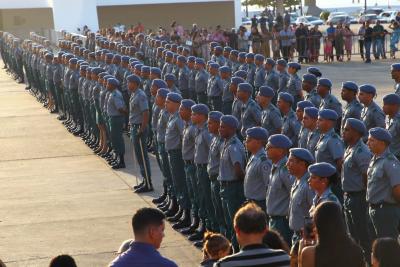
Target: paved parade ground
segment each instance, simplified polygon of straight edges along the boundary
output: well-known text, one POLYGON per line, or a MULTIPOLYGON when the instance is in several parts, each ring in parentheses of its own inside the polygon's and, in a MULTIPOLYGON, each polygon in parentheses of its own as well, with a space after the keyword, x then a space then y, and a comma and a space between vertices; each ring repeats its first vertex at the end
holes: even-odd
MULTIPOLYGON (((9 266, 47 266, 52 257, 62 253, 68 253, 76 259, 79 266, 104 266, 115 257, 115 253, 122 241, 132 237, 131 217, 138 208, 152 205, 150 200, 161 192, 161 177, 154 156, 151 163, 156 192, 144 195, 133 194, 130 188, 136 184, 136 170, 130 152, 126 159, 127 168, 120 171, 113 171, 102 159, 97 156, 78 138, 69 133, 57 119, 55 114, 51 114, 24 89, 25 85, 18 84, 1 70, 0 75, 0 194, 0 258, 9 266)), ((332 79, 334 83, 333 92, 340 99, 340 85, 342 81, 353 80, 359 84, 371 83, 377 86, 378 95, 377 102, 381 105, 383 95, 393 91, 393 82, 390 76, 390 66, 393 61, 382 61, 365 64, 358 60, 349 62, 318 65, 325 77, 332 79)), ((174 231, 168 223, 166 230, 166 234, 160 253, 175 261, 179 266, 197 266, 201 260, 201 252, 193 246, 182 236, 174 231)), ((305 72, 306 66, 302 66, 301 74, 305 72)))

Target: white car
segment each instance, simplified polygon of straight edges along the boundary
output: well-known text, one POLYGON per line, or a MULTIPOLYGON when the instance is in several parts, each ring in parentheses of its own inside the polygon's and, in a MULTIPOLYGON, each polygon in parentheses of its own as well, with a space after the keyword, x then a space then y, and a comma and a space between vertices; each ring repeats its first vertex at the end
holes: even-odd
POLYGON ((328 20, 330 20, 334 17, 339 16, 348 16, 348 13, 344 12, 331 12, 328 17, 328 20))
POLYGON ((247 18, 242 18, 242 26, 250 26, 252 24, 251 19, 247 18))
POLYGON ((305 24, 303 25, 311 26, 322 25, 325 23, 322 20, 317 17, 311 16, 305 16, 301 17, 298 17, 296 21, 296 23, 297 25, 301 23, 305 24))
POLYGON ((393 10, 391 11, 385 11, 379 14, 377 18, 381 23, 390 23, 395 20, 396 20, 396 17, 399 11, 395 11, 393 10))

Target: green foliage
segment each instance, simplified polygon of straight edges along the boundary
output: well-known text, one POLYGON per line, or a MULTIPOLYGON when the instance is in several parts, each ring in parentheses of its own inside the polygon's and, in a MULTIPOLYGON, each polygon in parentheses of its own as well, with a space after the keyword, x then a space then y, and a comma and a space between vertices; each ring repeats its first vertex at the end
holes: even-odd
POLYGON ((330 12, 328 11, 324 11, 320 13, 320 19, 321 19, 325 21, 327 21, 330 14, 330 12))

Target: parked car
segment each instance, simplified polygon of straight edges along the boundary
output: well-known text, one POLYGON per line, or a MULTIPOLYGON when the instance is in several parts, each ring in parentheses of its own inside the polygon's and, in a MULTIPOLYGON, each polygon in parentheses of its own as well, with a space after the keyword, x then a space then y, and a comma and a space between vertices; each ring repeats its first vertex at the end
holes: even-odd
POLYGON ((384 9, 380 8, 372 8, 368 9, 364 12, 363 10, 360 15, 369 14, 373 14, 378 15, 384 11, 384 9))
POLYGON ((343 24, 350 24, 351 20, 349 16, 347 15, 338 15, 336 16, 335 16, 330 19, 328 19, 327 24, 333 23, 331 24, 336 25, 340 23, 343 24))
POLYGON ((359 21, 360 24, 365 22, 368 21, 372 24, 375 24, 378 19, 377 15, 375 14, 368 14, 360 16, 359 21))
POLYGON ((358 19, 353 16, 349 16, 350 20, 350 24, 358 24, 358 19))
POLYGON ((251 23, 251 19, 245 17, 243 18, 242 19, 242 26, 251 26, 252 22, 251 23))
POLYGON ((305 25, 309 26, 322 25, 324 24, 323 20, 319 19, 318 17, 310 16, 302 16, 297 18, 296 23, 297 24, 303 23, 305 25))
POLYGON ((397 13, 400 11, 396 11, 392 10, 393 11, 385 11, 379 14, 377 18, 381 23, 390 23, 396 19, 397 13))
POLYGON ((332 18, 340 15, 344 15, 348 16, 348 13, 344 12, 331 12, 328 17, 328 20, 332 19, 332 18))

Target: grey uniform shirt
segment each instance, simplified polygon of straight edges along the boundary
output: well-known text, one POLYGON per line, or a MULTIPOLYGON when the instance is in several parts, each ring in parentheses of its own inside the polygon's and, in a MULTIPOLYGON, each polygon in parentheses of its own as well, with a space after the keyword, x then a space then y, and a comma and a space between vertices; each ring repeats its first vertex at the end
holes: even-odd
POLYGON ((226 60, 224 56, 223 55, 215 56, 217 55, 212 55, 211 58, 211 60, 217 63, 221 66, 224 66, 226 62, 226 60))
POLYGON ((392 118, 391 119, 388 115, 386 118, 386 128, 390 133, 392 136, 392 140, 389 146, 390 150, 395 156, 399 158, 400 154, 400 112, 399 112, 392 118))
POLYGON ((207 89, 209 74, 203 69, 196 73, 195 82, 195 92, 198 93, 207 93, 207 89))
POLYGON ((195 146, 194 163, 197 164, 206 164, 208 163, 208 159, 211 141, 212 137, 208 130, 208 126, 206 122, 202 125, 197 127, 196 132, 195 142, 195 146))
POLYGON ((269 181, 267 195, 266 199, 267 213, 270 216, 288 216, 290 197, 291 188, 294 181, 292 176, 288 172, 286 165, 287 157, 285 157, 273 164, 272 167, 270 176, 269 181))
POLYGON ((175 114, 170 114, 170 115, 167 126, 165 137, 165 147, 166 151, 181 149, 182 137, 183 133, 184 123, 182 119, 180 117, 178 112, 173 113, 175 114))
POLYGON ((326 109, 331 109, 335 111, 337 113, 338 117, 338 118, 342 117, 342 106, 341 104, 336 97, 331 94, 327 94, 323 99, 322 97, 321 103, 319 107, 319 110, 326 109))
POLYGON ((255 88, 258 88, 265 84, 265 69, 263 65, 260 66, 257 66, 256 69, 255 73, 254 84, 255 88))
POLYGON ((326 162, 331 164, 337 168, 336 160, 343 158, 344 152, 344 145, 342 141, 339 136, 335 132, 333 128, 326 133, 321 134, 319 141, 318 141, 315 153, 315 158, 316 162, 326 162))
POLYGON ((307 140, 307 147, 306 147, 311 153, 311 154, 315 155, 316 147, 318 143, 320 137, 320 133, 319 130, 315 129, 316 130, 309 131, 309 134, 307 140))
MULTIPOLYGON (((236 117, 239 122, 239 126, 240 125, 242 109, 243 102, 238 99, 239 98, 234 98, 232 105, 232 115, 236 117)), ((240 126, 238 127, 240 128, 242 126, 240 126)))
POLYGON ((231 84, 229 80, 222 80, 223 84, 223 88, 222 99, 223 102, 229 102, 233 101, 234 97, 233 93, 230 90, 230 84, 231 84))
POLYGON ((343 164, 341 176, 342 180, 342 188, 344 192, 357 192, 366 190, 366 187, 364 183, 363 173, 367 173, 367 171, 372 155, 367 146, 363 142, 361 138, 354 146, 348 146, 345 151, 343 164))
POLYGON ((287 92, 287 85, 290 77, 288 73, 285 71, 281 72, 279 72, 279 86, 278 93, 283 92, 287 92))
POLYGON ((307 148, 307 144, 309 133, 310 135, 310 131, 309 129, 304 127, 305 126, 301 126, 301 127, 298 140, 298 147, 301 148, 307 148))
POLYGON ((207 89, 207 94, 209 97, 222 96, 223 90, 224 88, 222 80, 219 75, 214 75, 216 76, 210 76, 208 80, 207 89))
POLYGON ((125 103, 123 99, 122 93, 117 89, 115 89, 115 90, 111 92, 108 101, 107 108, 107 112, 108 116, 121 116, 124 114, 120 113, 119 109, 124 109, 125 107, 125 103))
POLYGON ((182 143, 182 156, 183 160, 192 161, 194 160, 195 148, 195 141, 197 129, 196 128, 191 122, 184 122, 183 138, 182 143))
POLYGON ((367 129, 368 130, 375 127, 380 127, 385 128, 385 115, 382 109, 381 109, 373 100, 369 106, 365 106, 362 110, 361 116, 361 120, 364 122, 367 129))
POLYGON ((276 106, 271 103, 266 107, 266 108, 262 110, 261 117, 261 126, 267 130, 269 134, 270 135, 277 134, 281 133, 282 126, 283 124, 283 120, 281 114, 279 110, 276 106))
POLYGON ((190 92, 194 92, 195 90, 196 77, 197 71, 194 69, 190 69, 189 74, 188 80, 189 78, 188 84, 189 90, 190 92))
POLYGON ((180 68, 179 70, 178 79, 178 86, 180 91, 183 92, 188 92, 189 90, 189 77, 190 73, 189 69, 186 65, 182 67, 184 68, 180 68))
POLYGON ((161 74, 161 78, 164 79, 166 74, 169 74, 173 72, 173 64, 171 63, 166 62, 163 67, 162 70, 161 74))
POLYGON ((238 162, 243 170, 245 166, 245 150, 243 145, 235 134, 234 136, 227 140, 224 140, 221 146, 221 154, 219 172, 218 180, 223 181, 235 181, 240 179, 236 175, 234 169, 234 165, 238 162))
POLYGON ((149 110, 148 101, 147 97, 145 93, 142 89, 138 88, 136 91, 131 94, 129 102, 129 121, 130 125, 139 124, 141 124, 143 120, 143 114, 144 112, 149 110))
POLYGON ((249 98, 247 103, 243 103, 242 105, 241 118, 241 135, 246 138, 246 130, 252 127, 259 126, 261 125, 261 109, 260 107, 253 99, 249 98))
POLYGON ((213 135, 211 142, 209 154, 208 159, 207 171, 210 177, 213 176, 217 175, 217 177, 219 172, 220 158, 221 150, 221 146, 223 143, 223 139, 218 135, 213 135))
POLYGON ((395 94, 400 95, 400 83, 396 83, 398 84, 395 84, 395 94))
POLYGON ((154 103, 152 107, 152 112, 151 125, 152 129, 156 131, 157 130, 158 118, 161 110, 160 107, 159 107, 154 103))
POLYGON ((274 70, 270 70, 272 71, 267 71, 266 74, 264 81, 264 85, 271 87, 274 91, 276 95, 279 89, 279 83, 280 79, 279 74, 274 70))
POLYGON ((321 103, 321 99, 322 100, 319 94, 318 94, 316 89, 314 88, 304 96, 304 100, 307 100, 314 104, 315 107, 319 107, 321 103))
POLYGON ((283 116, 282 134, 286 135, 292 142, 293 143, 293 147, 297 147, 298 140, 298 136, 300 131, 301 125, 297 119, 297 117, 294 111, 290 110, 287 114, 283 116))
POLYGON ((157 142, 160 143, 165 143, 165 138, 167 126, 170 114, 166 111, 165 107, 164 109, 160 109, 160 110, 157 123, 157 128, 156 126, 157 132, 157 142))
POLYGON ((247 200, 253 200, 262 201, 266 199, 266 195, 269 177, 271 170, 272 163, 267 157, 265 150, 262 147, 257 153, 251 156, 247 164, 245 172, 244 185, 244 194, 247 200))
POLYGON ((300 78, 299 78, 297 74, 293 74, 292 76, 291 74, 287 85, 287 91, 294 97, 300 97, 300 96, 302 92, 302 82, 300 78))
POLYGON ((341 126, 341 133, 343 134, 345 124, 347 119, 350 118, 360 119, 361 117, 361 112, 363 108, 359 101, 355 99, 354 100, 346 105, 343 111, 341 126))
POLYGON ((252 85, 253 87, 254 85, 256 69, 256 65, 253 63, 251 63, 246 65, 248 65, 247 76, 247 77, 246 81, 252 85))
POLYGON ((387 149, 379 156, 373 156, 370 162, 368 169, 368 173, 367 194, 366 193, 367 202, 373 204, 380 204, 384 202, 394 204, 396 202, 392 195, 392 191, 393 187, 400 184, 399 165, 400 164, 396 157, 387 149))
POLYGON ((313 190, 309 187, 308 180, 311 175, 307 172, 299 179, 295 179, 293 184, 291 188, 289 208, 289 225, 290 229, 296 232, 300 231, 304 226, 306 216, 307 217, 311 217, 309 212, 312 205, 315 194, 313 190))

